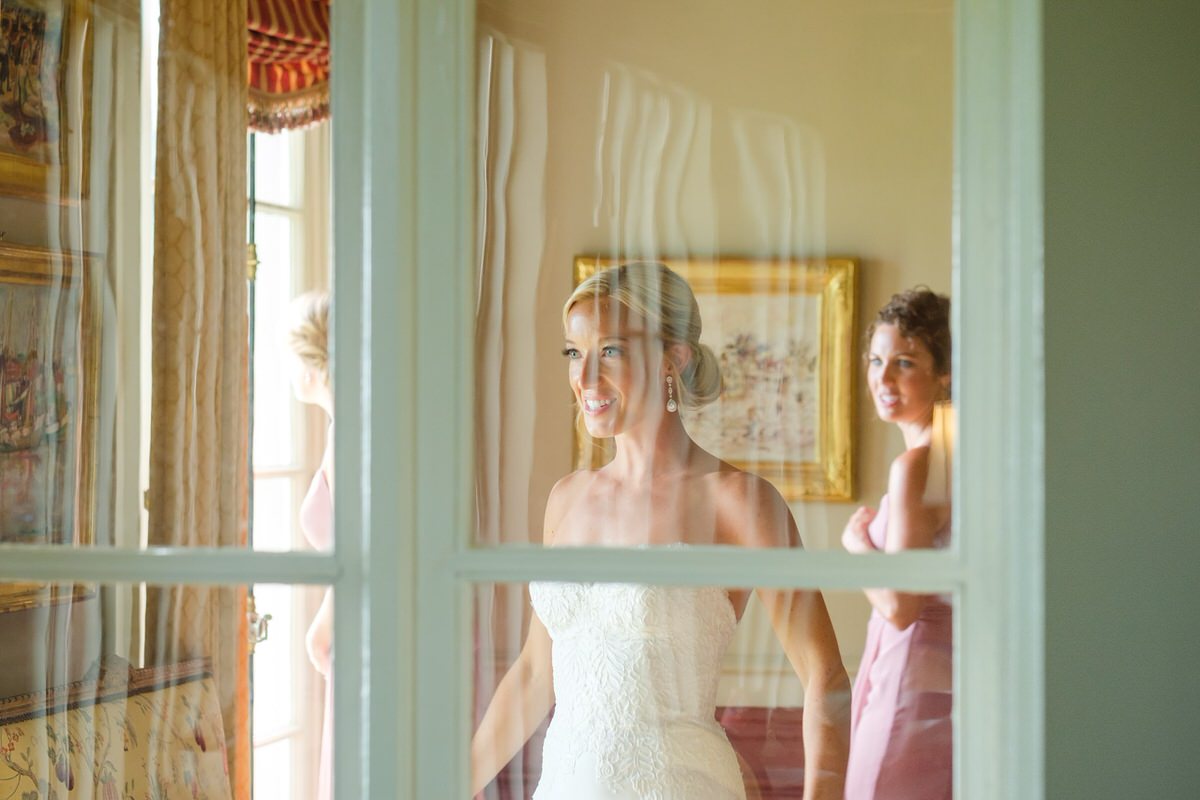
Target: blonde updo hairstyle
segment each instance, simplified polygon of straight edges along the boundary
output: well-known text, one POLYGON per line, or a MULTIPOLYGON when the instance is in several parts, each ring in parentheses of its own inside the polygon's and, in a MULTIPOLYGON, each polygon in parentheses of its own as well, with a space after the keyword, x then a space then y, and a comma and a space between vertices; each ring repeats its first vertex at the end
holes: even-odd
POLYGON ((702 327, 698 304, 690 286, 683 278, 661 263, 649 262, 633 262, 599 271, 586 278, 572 293, 563 307, 563 323, 565 328, 569 311, 583 300, 610 298, 643 317, 656 331, 667 345, 682 344, 691 350, 691 358, 678 375, 677 390, 681 404, 693 407, 703 406, 715 400, 721 392, 722 384, 719 363, 713 351, 699 341, 702 327))
POLYGON ((326 292, 309 292, 299 296, 292 301, 290 309, 291 319, 287 335, 288 344, 297 357, 308 367, 318 371, 327 384, 329 375, 328 327, 329 323, 330 295, 326 292))

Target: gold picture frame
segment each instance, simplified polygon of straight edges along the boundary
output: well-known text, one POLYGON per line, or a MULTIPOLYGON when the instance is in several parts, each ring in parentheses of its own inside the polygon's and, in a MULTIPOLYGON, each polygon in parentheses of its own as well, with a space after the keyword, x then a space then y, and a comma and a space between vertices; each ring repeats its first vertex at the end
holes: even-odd
MULTIPOLYGON (((788 500, 851 501, 855 492, 854 384, 858 360, 857 331, 858 262, 848 258, 810 259, 667 259, 658 260, 687 280, 699 302, 704 328, 702 339, 721 359, 725 388, 715 404, 683 413, 691 435, 704 447, 734 465, 770 480, 788 500)), ((611 457, 605 440, 593 440, 577 421, 574 433, 574 467, 599 467, 611 457)), ((594 273, 628 259, 578 255, 574 263, 575 286, 594 273)))
POLYGON ((52 199, 69 204, 88 196, 91 110, 92 46, 89 0, 6 0, 0 7, 3 46, 0 50, 0 195, 45 201, 52 199), (78 182, 73 184, 68 167, 73 153, 79 166, 78 182))
MULTIPOLYGON (((97 452, 99 329, 89 278, 97 264, 92 256, 0 243, 0 516, 0 544, 87 546, 94 545, 96 517, 95 492, 97 452)), ((0 613, 64 600, 85 588, 26 583, 0 585, 0 613)))

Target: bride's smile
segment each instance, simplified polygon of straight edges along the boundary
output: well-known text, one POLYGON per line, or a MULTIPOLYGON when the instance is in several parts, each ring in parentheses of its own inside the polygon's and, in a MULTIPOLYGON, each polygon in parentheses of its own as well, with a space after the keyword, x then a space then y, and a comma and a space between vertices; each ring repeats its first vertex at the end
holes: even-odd
POLYGON ((660 339, 647 333, 646 322, 620 304, 606 298, 576 304, 567 314, 564 353, 568 361, 568 379, 590 435, 599 438, 608 438, 639 427, 642 423, 661 420, 665 399, 658 388, 666 374, 662 366, 664 348, 660 339))

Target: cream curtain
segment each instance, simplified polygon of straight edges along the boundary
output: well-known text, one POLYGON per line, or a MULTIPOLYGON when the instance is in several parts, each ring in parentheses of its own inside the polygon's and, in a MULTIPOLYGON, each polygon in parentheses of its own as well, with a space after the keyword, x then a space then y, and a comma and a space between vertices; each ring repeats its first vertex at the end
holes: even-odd
MULTIPOLYGON (((246 465, 247 441, 246 126, 247 0, 162 0, 161 15, 155 215, 149 544, 204 547, 245 546, 248 482, 246 465)), ((147 593, 146 658, 152 665, 201 656, 212 658, 224 724, 233 797, 249 798, 248 657, 244 590, 200 587, 164 587, 147 593)))

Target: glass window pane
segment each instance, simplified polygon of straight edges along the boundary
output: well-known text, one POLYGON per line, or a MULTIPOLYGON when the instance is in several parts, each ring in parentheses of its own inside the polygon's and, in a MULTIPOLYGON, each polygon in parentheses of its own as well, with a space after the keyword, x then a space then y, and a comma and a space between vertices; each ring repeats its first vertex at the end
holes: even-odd
POLYGON ((285 131, 275 134, 257 134, 255 142, 255 185, 256 199, 260 202, 292 207, 300 205, 301 182, 295 166, 301 159, 302 132, 285 131))
POLYGON ((98 520, 92 509, 107 506, 104 489, 111 486, 111 475, 97 473, 97 447, 111 428, 101 425, 98 370, 114 368, 109 360, 102 365, 101 336, 91 290, 103 267, 99 259, 59 254, 46 248, 13 246, 0 242, 0 543, 55 544, 89 544, 96 540, 98 520))
MULTIPOLYGON (((741 469, 766 479, 788 503, 805 548, 842 549, 843 531, 860 506, 880 507, 894 460, 911 449, 922 481, 933 475, 922 454, 931 441, 934 402, 949 401, 949 321, 944 307, 931 294, 911 297, 873 326, 895 336, 875 342, 868 330, 894 295, 921 285, 946 293, 952 264, 953 0, 903 0, 893 3, 775 3, 766 14, 718 4, 573 3, 505 0, 477 4, 476 222, 478 287, 475 347, 478 544, 540 543, 551 487, 572 471, 610 468, 581 491, 589 497, 629 496, 645 474, 682 471, 698 476, 741 469), (920 382, 898 384, 911 348, 920 382), (662 263, 665 269, 612 269, 635 262, 662 263), (875 350, 881 361, 875 375, 867 358, 875 350), (619 351, 603 340, 627 336, 619 351)), ((693 515, 679 529, 693 531, 714 526, 688 494, 693 515)), ((921 540, 888 546, 930 546, 941 532, 945 508, 921 540)), ((644 542, 665 531, 621 533, 644 542)))
POLYGON ((882 589, 869 592, 740 590, 727 588, 538 582, 530 585, 478 585, 475 594, 473 787, 489 798, 526 798, 536 789, 549 796, 622 796, 790 798, 803 796, 806 781, 817 781, 826 796, 873 797, 881 785, 903 798, 949 797, 951 788, 953 686, 952 603, 946 595, 909 595, 882 589))
POLYGON ((292 742, 285 739, 255 749, 254 772, 254 797, 259 798, 290 798, 295 796, 292 791, 291 778, 294 770, 292 742))
POLYGON ((292 709, 297 675, 293 675, 293 662, 295 654, 302 650, 303 644, 298 638, 296 629, 299 618, 297 602, 302 600, 302 594, 291 587, 275 585, 256 586, 255 595, 256 612, 262 615, 270 615, 269 638, 254 648, 254 733, 256 741, 276 737, 294 729, 297 723, 292 709))
MULTIPOLYGON (((214 14, 210 3, 23 1, 0 6, 0 345, 0 545, 245 547, 249 449, 258 468, 314 473, 325 438, 292 397, 292 360, 285 337, 289 304, 303 289, 326 282, 304 254, 328 247, 329 205, 323 197, 289 217, 262 212, 256 221, 260 257, 255 308, 250 308, 246 245, 248 175, 245 88, 246 69, 229 60, 227 42, 246 34, 246 23, 214 14), (253 408, 246 408, 248 361, 256 371, 253 408), (257 321, 255 352, 247 352, 251 310, 257 321), (186 52, 187 69, 162 69, 177 64, 186 52)), ((256 179, 261 200, 300 208, 305 169, 314 173, 313 186, 327 187, 327 155, 305 150, 310 133, 259 137, 256 179)))
POLYGON ((259 478, 254 481, 255 504, 254 509, 254 549, 262 551, 285 551, 293 549, 297 519, 297 509, 293 502, 293 489, 296 479, 289 476, 275 478, 259 478))
MULTIPOLYGON (((258 797, 274 800, 308 800, 315 795, 328 754, 322 754, 323 728, 329 715, 325 681, 305 652, 305 633, 316 620, 326 587, 256 586, 257 612, 271 617, 252 656, 237 640, 247 632, 247 587, 1 583, 0 592, 0 708, 0 784, 14 797, 249 797, 252 785, 258 797)), ((332 641, 327 628, 313 635, 326 673, 332 663, 332 641)))
POLYGON ((295 457, 294 440, 296 435, 291 380, 291 355, 286 341, 290 321, 287 313, 294 291, 294 251, 297 238, 296 222, 287 216, 268 212, 259 212, 256 223, 257 250, 260 261, 255 283, 255 401, 254 462, 256 469, 291 465, 295 457))

